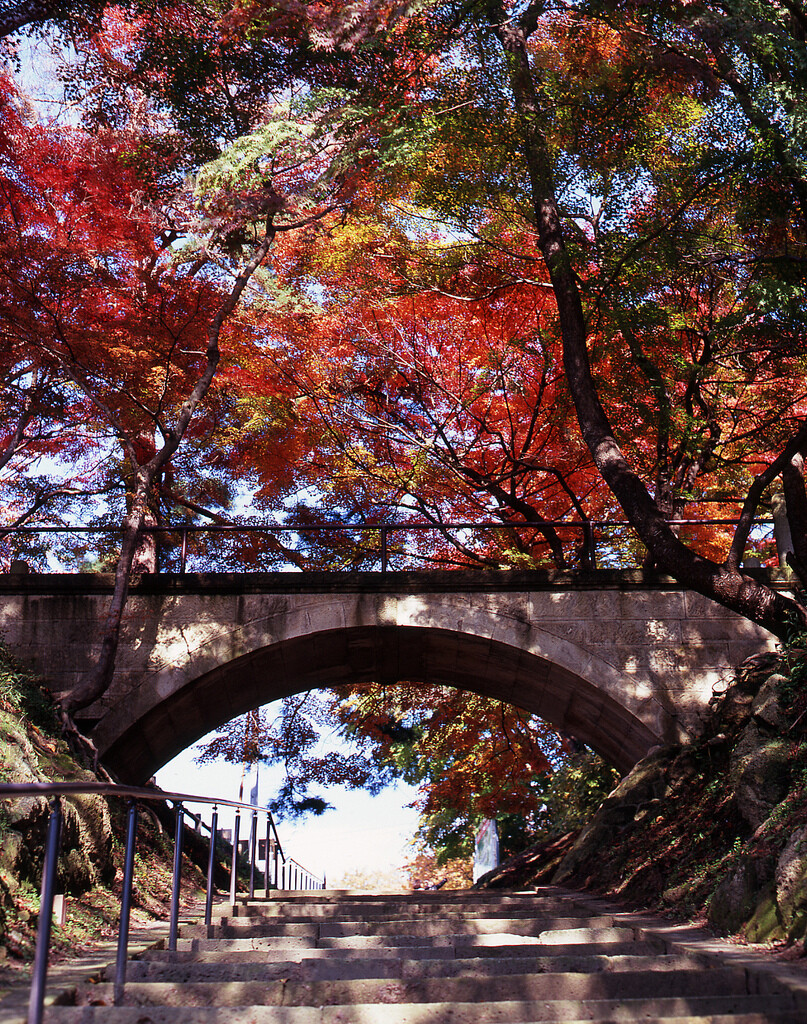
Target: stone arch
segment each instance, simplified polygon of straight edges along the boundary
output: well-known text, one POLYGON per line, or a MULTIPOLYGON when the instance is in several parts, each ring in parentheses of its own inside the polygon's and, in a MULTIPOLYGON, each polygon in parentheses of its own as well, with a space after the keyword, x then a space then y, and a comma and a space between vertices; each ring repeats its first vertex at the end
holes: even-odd
POLYGON ((264 645, 226 661, 184 683, 138 714, 131 700, 122 701, 98 722, 97 737, 104 761, 125 781, 142 783, 171 758, 205 734, 247 710, 298 691, 345 682, 429 683, 454 686, 517 704, 589 744, 620 770, 626 771, 652 747, 665 739, 666 716, 657 712, 651 725, 639 715, 639 702, 616 698, 606 689, 557 662, 513 644, 487 636, 431 626, 372 624, 318 630, 264 645), (115 735, 114 720, 120 725, 115 735))

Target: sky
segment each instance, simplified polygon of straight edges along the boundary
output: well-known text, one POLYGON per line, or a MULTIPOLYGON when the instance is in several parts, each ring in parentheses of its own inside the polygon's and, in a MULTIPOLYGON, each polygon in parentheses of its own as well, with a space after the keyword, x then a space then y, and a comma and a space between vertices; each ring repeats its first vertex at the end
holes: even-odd
MULTIPOLYGON (((416 796, 416 788, 401 783, 373 797, 364 792, 335 787, 321 790, 322 795, 337 808, 317 817, 308 817, 299 822, 277 822, 278 834, 284 851, 317 876, 326 876, 329 887, 337 887, 344 877, 353 873, 388 875, 392 870, 400 868, 413 852, 410 844, 417 825, 417 812, 408 806, 416 796)), ((207 737, 180 754, 157 773, 157 782, 164 790, 237 799, 241 777, 241 767, 222 762, 200 765, 194 764, 194 757, 207 737)), ((258 803, 265 805, 273 796, 280 777, 277 771, 260 768, 258 803)), ((219 827, 231 828, 234 811, 227 809, 220 809, 219 827)), ((187 805, 209 823, 211 810, 209 805, 187 805)), ((254 769, 244 787, 245 801, 254 782, 254 769)), ((242 818, 241 837, 246 839, 245 826, 242 818)))

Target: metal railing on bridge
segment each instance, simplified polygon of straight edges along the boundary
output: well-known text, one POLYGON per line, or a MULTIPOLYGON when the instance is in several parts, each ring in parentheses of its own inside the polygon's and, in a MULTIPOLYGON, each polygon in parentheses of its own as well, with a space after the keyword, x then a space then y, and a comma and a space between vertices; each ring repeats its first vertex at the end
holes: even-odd
MULTIPOLYGON (((259 571, 364 570, 381 572, 424 569, 513 568, 540 568, 561 562, 571 569, 634 568, 641 565, 645 551, 630 523, 625 520, 550 520, 535 522, 411 522, 287 524, 255 523, 180 524, 144 527, 143 536, 153 538, 159 570, 171 573, 231 571, 246 565, 259 571)), ((115 542, 122 530, 85 526, 25 526, 0 529, 0 554, 7 562, 32 560, 38 571, 57 571, 47 553, 57 555, 61 538, 65 554, 72 543, 71 560, 84 559, 84 570, 101 571, 115 566, 115 542)), ((713 540, 718 530, 737 526, 738 518, 680 518, 670 523, 683 539, 695 542, 713 540)), ((774 555, 773 520, 767 516, 756 520, 749 545, 760 562, 774 555)))
POLYGON ((36 943, 27 1024, 42 1024, 62 824, 62 797, 88 794, 126 799, 128 806, 120 916, 119 920, 114 991, 115 1006, 121 1002, 125 986, 139 802, 170 802, 174 804, 175 826, 168 948, 175 951, 177 946, 184 829, 184 820, 187 815, 199 826, 200 818, 186 809, 184 803, 212 805, 210 836, 207 872, 204 923, 211 925, 217 840, 221 839, 218 824, 218 807, 235 807, 229 896, 231 905, 237 900, 241 813, 245 809, 252 816, 249 842, 249 898, 254 897, 258 846, 258 823, 261 816, 266 815, 264 883, 267 896, 271 889, 324 889, 326 882, 283 853, 272 814, 266 809, 246 802, 107 783, 82 783, 0 783, 0 801, 36 796, 47 798, 50 804, 42 879, 36 943))

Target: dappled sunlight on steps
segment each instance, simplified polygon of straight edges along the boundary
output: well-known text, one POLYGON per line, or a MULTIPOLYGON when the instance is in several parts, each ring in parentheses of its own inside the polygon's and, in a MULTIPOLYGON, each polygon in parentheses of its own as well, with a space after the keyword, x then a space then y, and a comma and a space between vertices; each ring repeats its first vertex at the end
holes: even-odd
POLYGON ((49 1007, 45 1019, 52 1024, 305 1024, 527 1024, 534 1022, 710 1021, 714 1024, 790 1024, 807 1019, 807 985, 781 986, 773 976, 750 972, 745 962, 726 956, 718 960, 708 941, 701 952, 693 941, 677 942, 649 927, 642 917, 555 887, 528 893, 416 893, 386 896, 331 891, 244 902, 220 908, 212 925, 184 926, 176 952, 151 949, 130 964, 123 1007, 112 1007, 112 984, 104 979, 78 988, 75 1006, 49 1007))

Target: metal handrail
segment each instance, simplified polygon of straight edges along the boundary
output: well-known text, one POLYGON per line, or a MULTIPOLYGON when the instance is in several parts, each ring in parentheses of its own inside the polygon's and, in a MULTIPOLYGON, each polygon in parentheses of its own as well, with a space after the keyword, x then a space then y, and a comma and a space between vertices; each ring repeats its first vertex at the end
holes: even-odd
MULTIPOLYGON (((530 522, 477 521, 473 522, 385 522, 352 524, 343 522, 310 524, 245 523, 177 524, 144 526, 141 531, 147 535, 164 535, 181 534, 180 573, 186 573, 189 536, 195 534, 222 534, 253 535, 333 533, 370 534, 378 536, 381 572, 388 570, 390 538, 396 533, 437 531, 444 534, 450 531, 496 531, 529 530, 541 532, 548 530, 569 530, 582 531, 589 550, 590 568, 596 567, 596 533, 609 529, 632 528, 632 523, 622 519, 561 519, 530 522)), ((16 535, 62 534, 115 535, 123 532, 123 527, 93 526, 14 526, 0 529, 0 538, 16 535)), ((669 521, 671 527, 710 526, 737 526, 740 521, 737 517, 709 517, 705 518, 676 518, 669 521)), ((754 519, 757 525, 771 526, 775 520, 768 515, 754 519)))
POLYGON ((216 842, 218 837, 218 806, 236 808, 231 872, 230 903, 235 903, 237 892, 238 839, 241 811, 246 809, 251 815, 251 837, 249 845, 250 871, 249 898, 254 897, 258 815, 266 814, 266 841, 264 874, 265 890, 291 888, 292 875, 291 866, 295 864, 294 879, 301 889, 324 889, 326 882, 283 853, 272 814, 268 809, 248 802, 108 783, 74 782, 0 783, 0 800, 37 796, 49 797, 51 808, 48 825, 34 963, 29 1003, 28 1024, 42 1024, 49 949, 62 821, 61 797, 90 794, 126 799, 128 804, 123 887, 119 924, 114 989, 114 1004, 119 1005, 123 997, 125 985, 134 862, 138 816, 138 801, 171 801, 175 807, 175 831, 172 888, 168 948, 175 951, 177 945, 184 816, 197 817, 184 809, 183 802, 208 804, 212 806, 205 906, 205 925, 211 925, 216 842), (274 870, 270 872, 270 853, 274 870), (279 857, 283 865, 279 873, 279 857))

